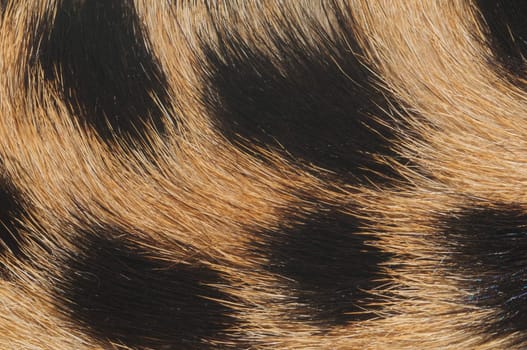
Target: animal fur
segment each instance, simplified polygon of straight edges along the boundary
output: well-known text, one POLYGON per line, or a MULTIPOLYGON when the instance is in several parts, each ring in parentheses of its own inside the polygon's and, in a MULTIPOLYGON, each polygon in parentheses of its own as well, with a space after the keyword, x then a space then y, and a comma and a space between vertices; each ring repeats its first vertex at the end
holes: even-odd
POLYGON ((306 0, 292 1, 0 0, 0 350, 129 349, 519 349, 527 347, 527 100, 525 60, 527 28, 523 23, 527 9, 521 1, 470 1, 306 0))

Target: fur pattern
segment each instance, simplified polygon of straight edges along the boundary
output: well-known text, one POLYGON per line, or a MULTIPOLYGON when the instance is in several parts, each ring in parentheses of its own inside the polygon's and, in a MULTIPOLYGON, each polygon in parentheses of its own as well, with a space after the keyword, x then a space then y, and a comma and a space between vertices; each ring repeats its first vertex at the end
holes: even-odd
POLYGON ((133 349, 519 349, 527 347, 527 191, 526 69, 527 27, 523 24, 527 8, 521 1, 470 1, 306 0, 292 1, 0 0, 0 350, 133 349))

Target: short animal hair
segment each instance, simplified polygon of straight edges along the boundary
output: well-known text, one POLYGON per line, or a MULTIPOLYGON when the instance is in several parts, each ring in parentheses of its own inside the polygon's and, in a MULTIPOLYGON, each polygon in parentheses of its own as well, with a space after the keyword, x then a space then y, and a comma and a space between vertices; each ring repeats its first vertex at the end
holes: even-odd
POLYGON ((212 1, 204 0, 0 0, 0 350, 128 349, 521 349, 527 346, 527 69, 527 2, 516 0, 389 1, 385 0, 212 1))

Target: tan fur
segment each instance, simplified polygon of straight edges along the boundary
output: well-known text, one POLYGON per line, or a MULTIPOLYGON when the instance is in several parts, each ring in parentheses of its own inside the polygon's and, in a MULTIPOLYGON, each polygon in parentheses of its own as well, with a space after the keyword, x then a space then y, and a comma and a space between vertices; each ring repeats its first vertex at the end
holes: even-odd
MULTIPOLYGON (((406 119, 421 139, 401 137, 394 147, 433 178, 401 163, 393 166, 409 181, 390 188, 325 182, 325 169, 298 167, 271 150, 261 149, 265 163, 223 137, 211 122, 215 117, 198 101, 203 82, 197 38, 216 41, 209 20, 241 28, 247 40, 259 43, 270 56, 274 49, 266 45, 266 33, 260 29, 284 15, 289 21, 302 23, 302 9, 314 13, 323 28, 334 19, 325 17, 319 1, 201 3, 134 0, 140 19, 152 45, 150 49, 166 74, 172 103, 162 106, 168 138, 149 132, 151 150, 131 148, 126 142, 107 144, 94 133, 79 126, 51 82, 45 80, 38 66, 27 73, 30 88, 24 88, 30 37, 36 21, 51 21, 43 16, 44 10, 57 7, 55 1, 10 1, 0 23, 0 156, 4 172, 28 200, 23 235, 40 238, 47 246, 76 251, 77 227, 105 222, 132 234, 123 238, 146 248, 157 259, 176 262, 201 261, 221 272, 231 283, 218 287, 239 301, 232 305, 242 323, 233 332, 255 349, 506 349, 517 334, 487 339, 472 331, 482 317, 494 312, 463 304, 462 277, 442 265, 443 248, 437 243, 432 218, 463 203, 509 202, 525 204, 527 133, 524 129, 527 94, 488 66, 483 57, 489 55, 480 14, 470 1, 372 1, 352 0, 342 6, 351 18, 367 57, 363 57, 388 90, 401 100, 407 111, 385 111, 397 119, 406 119), (389 277, 377 293, 386 297, 378 318, 337 327, 322 333, 317 326, 288 320, 291 304, 281 304, 280 278, 263 269, 266 262, 250 254, 250 245, 260 238, 248 232, 248 228, 278 228, 284 210, 293 207, 306 214, 317 210, 314 199, 342 206, 342 210, 365 217, 369 224, 361 229, 380 238, 373 244, 395 256, 391 264, 402 263, 402 268, 383 267, 389 277), (207 6, 212 6, 211 17, 205 16, 207 6), (181 242, 195 248, 189 251, 181 242)), ((125 349, 121 345, 97 342, 86 335, 55 308, 48 271, 60 275, 61 267, 48 260, 37 245, 23 247, 39 270, 6 254, 1 261, 18 279, 0 282, 0 348, 5 350, 40 349, 125 349)), ((312 29, 300 26, 307 34, 312 29)))

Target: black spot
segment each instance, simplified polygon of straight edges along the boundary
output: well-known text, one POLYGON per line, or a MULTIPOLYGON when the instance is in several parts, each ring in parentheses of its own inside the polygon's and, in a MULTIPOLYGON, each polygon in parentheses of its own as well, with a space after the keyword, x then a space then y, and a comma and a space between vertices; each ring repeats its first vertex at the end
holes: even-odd
POLYGON ((233 311, 222 304, 219 300, 229 300, 228 296, 209 284, 223 283, 221 277, 213 270, 197 263, 173 263, 157 260, 140 248, 110 238, 115 232, 98 232, 104 236, 88 236, 87 232, 82 239, 86 241, 79 255, 71 257, 65 264, 69 270, 57 291, 62 295, 56 300, 67 300, 66 310, 72 321, 80 323, 90 335, 102 340, 108 340, 132 347, 146 347, 160 349, 207 348, 206 341, 223 338, 226 329, 234 323, 233 311))
POLYGON ((389 260, 390 256, 370 244, 375 238, 358 233, 360 229, 358 220, 352 216, 333 211, 327 211, 314 215, 291 226, 275 232, 266 232, 267 243, 256 249, 261 253, 267 255, 269 260, 267 268, 272 272, 287 278, 290 282, 287 288, 293 295, 292 301, 304 304, 293 317, 301 320, 329 326, 342 325, 350 321, 359 321, 374 318, 376 308, 370 303, 380 299, 367 292, 382 284, 382 279, 386 278, 380 264, 389 260))
POLYGON ((463 277, 465 281, 465 288, 472 293, 467 302, 482 308, 496 309, 499 314, 491 320, 484 320, 486 330, 492 334, 503 335, 517 331, 523 332, 527 330, 527 214, 525 209, 515 205, 499 204, 488 206, 463 208, 449 217, 446 221, 443 219, 444 244, 450 249, 453 268, 456 274, 463 277))
POLYGON ((498 61, 515 75, 525 76, 526 70, 525 62, 524 58, 527 53, 527 23, 525 19, 527 15, 527 2, 520 0, 477 0, 477 3, 487 25, 489 32, 489 42, 498 61))
POLYGON ((20 197, 15 188, 10 182, 0 175, 0 253, 5 251, 7 249, 12 252, 15 256, 20 256, 20 242, 19 225, 18 220, 20 220, 24 214, 24 210, 20 200, 20 197))
POLYGON ((150 51, 134 6, 132 0, 61 0, 55 19, 45 19, 38 30, 40 43, 37 58, 44 71, 46 79, 55 81, 60 85, 64 99, 70 103, 71 112, 77 115, 82 123, 86 123, 95 129, 103 139, 110 140, 119 135, 133 138, 144 136, 148 123, 159 131, 163 130, 163 113, 156 100, 165 105, 168 100, 166 80, 150 51))
POLYGON ((208 42, 202 43, 207 60, 204 64, 208 81, 204 90, 204 99, 216 118, 219 129, 230 139, 239 144, 244 140, 278 150, 295 160, 302 160, 330 170, 354 176, 360 181, 367 178, 376 182, 398 177, 392 168, 377 160, 382 157, 398 158, 392 147, 395 136, 392 127, 396 124, 387 113, 398 104, 387 92, 378 87, 376 79, 360 58, 362 52, 353 33, 353 25, 342 11, 333 7, 329 1, 326 5, 327 17, 335 22, 331 30, 324 30, 321 24, 307 12, 303 14, 301 26, 312 27, 312 34, 306 34, 287 18, 273 18, 271 22, 280 24, 258 31, 266 34, 252 42, 244 39, 237 33, 236 28, 222 27, 222 23, 215 23, 219 42, 216 46, 208 42), (276 47, 274 56, 265 52, 259 47, 276 47), (276 27, 281 28, 284 32, 277 32, 276 27))

